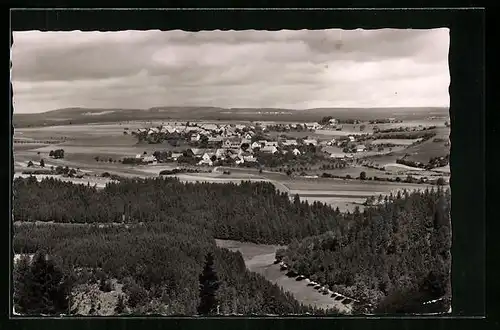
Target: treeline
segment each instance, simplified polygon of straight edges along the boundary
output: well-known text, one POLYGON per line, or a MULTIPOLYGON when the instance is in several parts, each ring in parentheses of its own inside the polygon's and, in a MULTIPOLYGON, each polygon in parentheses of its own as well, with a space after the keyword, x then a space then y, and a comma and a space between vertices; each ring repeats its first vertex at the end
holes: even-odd
MULTIPOLYGON (((101 292, 108 292, 114 289, 110 279, 116 280, 123 285, 124 295, 116 303, 121 314, 195 315, 199 304, 198 277, 202 269, 207 252, 211 252, 215 257, 214 269, 221 282, 216 293, 219 304, 219 314, 301 314, 306 313, 321 314, 325 312, 303 306, 290 295, 277 286, 272 284, 260 275, 247 270, 241 253, 215 247, 214 241, 201 226, 183 223, 173 220, 161 223, 151 223, 141 226, 126 228, 122 226, 101 228, 95 226, 25 225, 15 227, 14 242, 14 252, 19 253, 34 253, 38 250, 52 257, 65 276, 58 276, 73 279, 70 284, 73 289, 97 282, 101 292)), ((33 313, 42 310, 51 315, 51 308, 42 308, 31 299, 32 304, 27 301, 28 293, 22 289, 30 287, 32 276, 17 276, 15 284, 16 290, 15 299, 17 312, 33 313)), ((63 307, 53 313, 69 313, 68 302, 58 304, 63 307)), ((76 307, 79 301, 72 301, 72 313, 80 313, 76 307)), ((52 305, 49 294, 44 304, 52 305)), ((67 293, 66 300, 75 300, 70 298, 67 293)))
MULTIPOLYGON (((67 166, 51 166, 50 169, 45 168, 45 164, 44 166, 40 166, 45 169, 40 169, 26 170, 22 171, 22 174, 41 175, 45 174, 46 175, 61 175, 65 177, 75 177, 79 178, 84 177, 85 173, 79 171, 78 169, 70 168, 67 166)), ((29 163, 27 167, 31 167, 29 163)), ((42 158, 41 163, 44 162, 42 158)), ((32 163, 31 160, 30 163, 32 163)))
POLYGON ((392 133, 407 132, 418 133, 422 133, 426 131, 432 130, 436 128, 436 126, 416 127, 410 127, 408 126, 406 127, 391 128, 385 129, 378 129, 377 128, 376 133, 392 133))
POLYGON ((424 302, 450 295, 451 239, 450 204, 450 190, 439 188, 421 192, 399 193, 395 196, 386 197, 379 205, 368 207, 361 213, 358 208, 351 214, 346 215, 352 220, 347 227, 340 226, 333 231, 299 241, 292 242, 285 251, 280 251, 281 256, 290 269, 320 283, 328 285, 332 290, 362 301, 366 310, 382 312, 396 312, 403 309, 403 305, 413 304, 411 312, 422 312, 424 302))
POLYGON ((371 177, 366 176, 366 172, 362 171, 358 177, 354 177, 348 174, 346 175, 337 175, 325 172, 321 174, 321 178, 331 178, 349 180, 353 179, 362 180, 370 180, 384 182, 395 182, 402 183, 421 184, 425 184, 442 186, 446 184, 445 179, 441 177, 433 179, 428 179, 430 178, 424 177, 416 178, 410 175, 403 177, 395 176, 397 177, 385 177, 369 176, 371 177))
POLYGON ((435 132, 419 131, 415 131, 417 132, 413 132, 391 133, 375 133, 373 136, 374 139, 417 139, 428 140, 437 135, 436 134, 435 132))
MULTIPOLYGON (((160 144, 166 142, 175 147, 181 142, 185 142, 189 141, 191 133, 187 132, 181 132, 183 133, 175 132, 170 133, 168 132, 156 132, 149 134, 149 131, 139 132, 134 132, 130 133, 136 137, 139 143, 160 144)), ((161 127, 156 128, 159 130, 161 127)))
MULTIPOLYGON (((168 170, 164 170, 160 171, 159 175, 172 175, 186 173, 198 173, 203 172, 199 169, 185 168, 174 168, 176 169, 168 170)), ((206 172, 208 172, 207 170, 206 172)))
POLYGON ((100 223, 121 222, 124 215, 128 222, 167 222, 172 220, 201 226, 218 238, 272 244, 287 244, 293 238, 300 238, 321 233, 336 228, 342 220, 342 215, 328 205, 318 202, 310 204, 306 201, 301 202, 297 195, 292 202, 286 193, 280 193, 271 182, 244 182, 240 184, 184 183, 175 178, 160 177, 149 179, 123 179, 118 183, 108 183, 104 189, 82 185, 77 185, 52 178, 44 179, 39 182, 34 178, 15 178, 13 188, 15 198, 13 202, 13 216, 16 221, 50 221, 66 223, 100 223))
POLYGON ((49 155, 51 157, 55 159, 60 159, 64 158, 64 150, 62 149, 57 149, 55 150, 50 150, 49 155))
POLYGON ((408 166, 426 169, 426 170, 430 170, 438 167, 442 167, 448 165, 449 163, 449 154, 444 155, 446 156, 438 156, 430 158, 428 163, 424 163, 416 161, 413 161, 404 157, 396 160, 396 163, 408 166))
POLYGON ((385 118, 381 119, 369 120, 369 124, 379 124, 396 123, 401 123, 404 121, 400 120, 396 120, 385 118))

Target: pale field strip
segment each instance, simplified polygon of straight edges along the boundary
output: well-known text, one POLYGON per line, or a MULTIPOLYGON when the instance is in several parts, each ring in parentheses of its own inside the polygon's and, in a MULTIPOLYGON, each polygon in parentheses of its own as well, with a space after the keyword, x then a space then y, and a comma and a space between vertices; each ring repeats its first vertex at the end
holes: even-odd
POLYGON ((345 190, 330 190, 290 190, 290 194, 297 194, 300 196, 314 195, 316 196, 321 195, 325 195, 325 197, 336 197, 339 195, 341 195, 337 197, 347 196, 351 196, 356 197, 356 196, 365 197, 373 195, 386 194, 388 191, 367 191, 345 190))
POLYGON ((420 138, 418 139, 379 139, 372 141, 371 140, 371 144, 377 145, 380 144, 390 144, 399 145, 408 146, 416 142, 421 140, 420 138))
POLYGON ((97 116, 107 114, 113 113, 116 111, 102 111, 100 112, 88 112, 81 114, 84 115, 93 116, 97 116))
POLYGON ((386 170, 388 170, 392 167, 409 170, 414 171, 425 171, 425 169, 421 168, 408 166, 403 164, 393 163, 389 163, 385 165, 384 166, 386 170))

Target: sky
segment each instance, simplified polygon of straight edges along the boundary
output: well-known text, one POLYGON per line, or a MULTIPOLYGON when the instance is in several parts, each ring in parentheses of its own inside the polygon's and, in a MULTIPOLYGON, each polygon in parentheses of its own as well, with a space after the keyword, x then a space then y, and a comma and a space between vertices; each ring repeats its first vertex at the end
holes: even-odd
POLYGON ((192 32, 159 30, 106 32, 59 31, 55 32, 26 31, 13 33, 12 62, 11 76, 13 87, 14 113, 36 113, 70 107, 101 108, 125 108, 145 109, 157 106, 209 106, 229 108, 272 108, 303 109, 327 107, 448 107, 450 78, 448 66, 449 30, 444 28, 421 30, 390 29, 370 30, 347 30, 215 31, 192 32))

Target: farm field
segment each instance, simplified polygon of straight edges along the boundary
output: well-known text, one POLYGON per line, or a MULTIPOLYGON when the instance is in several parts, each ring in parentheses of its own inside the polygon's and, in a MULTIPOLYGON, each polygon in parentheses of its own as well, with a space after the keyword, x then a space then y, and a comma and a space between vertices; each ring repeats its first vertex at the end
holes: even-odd
POLYGON ((380 144, 390 144, 399 145, 408 146, 420 140, 418 139, 378 139, 373 141, 370 143, 375 145, 380 144))
POLYGON ((430 158, 444 156, 449 153, 450 147, 445 145, 446 142, 433 142, 435 138, 448 140, 450 132, 450 128, 443 127, 433 130, 436 134, 435 137, 416 145, 408 147, 402 150, 396 150, 390 154, 373 156, 368 158, 379 165, 385 165, 391 163, 395 163, 397 159, 407 155, 406 159, 412 161, 418 161, 426 164, 430 158))
POLYGON ((283 184, 293 191, 299 190, 300 191, 309 191, 312 193, 315 191, 338 191, 353 193, 365 192, 374 193, 384 192, 388 193, 392 191, 403 189, 425 189, 427 185, 417 184, 371 181, 349 180, 325 178, 320 178, 316 179, 302 179, 282 181, 283 184))
POLYGON ((290 293, 300 302, 306 305, 313 306, 320 308, 330 308, 335 307, 344 312, 350 312, 350 306, 341 303, 335 300, 328 295, 324 295, 311 287, 306 285, 305 281, 297 281, 293 278, 287 277, 284 272, 280 271, 279 266, 274 264, 276 250, 282 246, 268 245, 263 245, 251 243, 223 240, 216 239, 217 246, 228 249, 232 251, 240 251, 243 256, 246 265, 249 270, 258 273, 262 275, 271 282, 277 284, 290 293))

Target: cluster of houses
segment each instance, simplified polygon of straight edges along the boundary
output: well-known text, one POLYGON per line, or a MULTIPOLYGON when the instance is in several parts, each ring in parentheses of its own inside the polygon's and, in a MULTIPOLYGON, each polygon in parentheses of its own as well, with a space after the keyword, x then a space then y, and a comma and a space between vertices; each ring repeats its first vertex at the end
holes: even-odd
MULTIPOLYGON (((298 146, 308 146, 323 147, 323 152, 330 154, 330 158, 353 158, 351 154, 331 150, 343 146, 346 142, 352 145, 356 140, 354 136, 343 137, 338 140, 333 138, 328 140, 320 141, 316 139, 282 139, 278 141, 259 140, 255 141, 256 127, 252 125, 220 124, 202 123, 204 124, 176 123, 169 125, 147 129, 138 129, 139 133, 155 134, 156 133, 183 134, 187 135, 190 142, 199 142, 206 136, 206 148, 193 148, 186 150, 191 156, 200 159, 198 164, 211 166, 215 161, 231 159, 236 164, 257 161, 253 152, 258 149, 261 153, 274 154, 285 154, 290 152, 297 156, 301 154, 298 146)), ((146 163, 157 163, 156 157, 149 155, 136 155, 146 163)), ((171 161, 176 161, 184 153, 172 152, 171 161)), ((355 152, 364 152, 367 148, 361 144, 354 147, 355 152)), ((314 123, 305 123, 312 128, 316 128, 320 124, 314 123)), ((260 122, 255 125, 265 130, 265 125, 260 122)), ((332 124, 336 123, 336 119, 330 119, 332 124)), ((283 124, 292 126, 297 124, 283 124)))
MULTIPOLYGON (((237 124, 225 124, 203 123, 181 123, 171 123, 167 125, 163 125, 158 127, 144 128, 138 129, 138 133, 156 134, 159 133, 192 133, 191 140, 194 141, 198 141, 202 135, 208 136, 214 139, 218 139, 228 137, 239 137, 249 139, 255 134, 256 128, 257 126, 265 132, 269 126, 278 126, 290 129, 296 129, 300 126, 305 128, 314 130, 324 128, 325 126, 315 122, 311 123, 303 123, 271 124, 262 122, 249 125, 237 124)), ((330 125, 336 125, 337 123, 336 119, 330 119, 330 125)))

